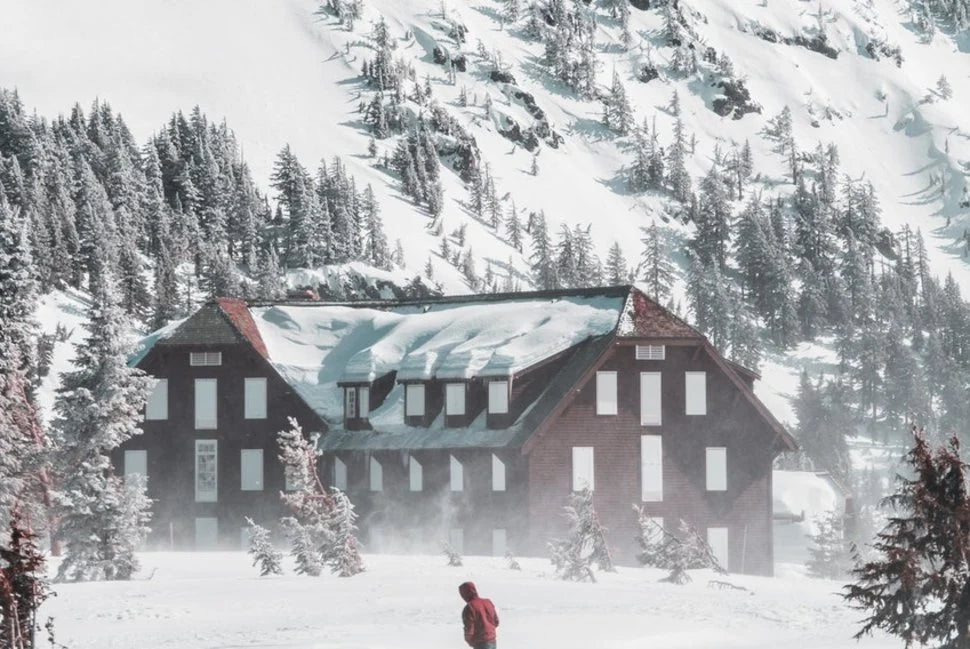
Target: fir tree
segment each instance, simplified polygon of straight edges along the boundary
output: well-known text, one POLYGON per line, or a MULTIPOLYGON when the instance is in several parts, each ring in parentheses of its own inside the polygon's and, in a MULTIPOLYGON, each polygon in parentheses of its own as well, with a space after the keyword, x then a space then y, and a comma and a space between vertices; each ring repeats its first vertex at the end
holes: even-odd
POLYGON ((624 284, 629 281, 630 270, 629 269, 621 248, 618 242, 614 242, 609 251, 606 262, 605 271, 607 283, 614 286, 624 284))
POLYGON ((702 539, 696 530, 681 519, 676 534, 654 522, 647 514, 644 508, 634 505, 633 509, 637 514, 639 531, 636 540, 640 548, 637 560, 643 565, 672 571, 663 581, 679 584, 689 583, 691 579, 686 570, 711 568, 724 574, 725 570, 719 563, 706 541, 702 539))
POLYGON ((851 565, 851 550, 849 541, 846 537, 844 527, 844 516, 837 511, 832 510, 816 518, 815 523, 815 532, 811 535, 812 545, 809 549, 810 557, 806 564, 809 575, 817 578, 840 579, 846 575, 851 565))
POLYGON ((39 630, 36 618, 38 608, 50 594, 46 583, 44 555, 37 546, 36 537, 25 515, 19 511, 9 518, 9 524, 0 537, 8 540, 0 544, 0 632, 0 645, 6 649, 34 649, 37 645, 35 632, 39 630))
POLYGON ((463 567, 463 560, 461 555, 450 543, 444 542, 442 545, 442 552, 446 557, 448 561, 447 565, 451 567, 463 567))
POLYGON ((247 517, 246 522, 248 527, 250 543, 248 552, 253 558, 253 566, 259 568, 260 576, 277 575, 283 575, 282 560, 282 554, 273 547, 269 530, 255 523, 251 518, 247 517))
POLYGON ((530 214, 530 219, 533 224, 530 233, 532 251, 530 257, 530 266, 535 283, 540 289, 551 290, 560 286, 556 271, 554 251, 548 234, 546 220, 544 212, 540 212, 537 216, 535 213, 530 214))
POLYGON ((553 564, 559 577, 565 580, 596 582, 592 568, 594 564, 602 571, 615 572, 612 556, 606 540, 606 530, 600 523, 593 504, 593 493, 588 487, 571 495, 569 504, 564 507, 564 513, 568 521, 569 528, 567 538, 550 541, 549 547, 553 564))
POLYGON ((659 229, 654 220, 649 227, 641 228, 643 248, 640 261, 640 276, 646 283, 649 294, 655 301, 662 302, 670 298, 674 275, 673 267, 666 249, 662 242, 659 229))

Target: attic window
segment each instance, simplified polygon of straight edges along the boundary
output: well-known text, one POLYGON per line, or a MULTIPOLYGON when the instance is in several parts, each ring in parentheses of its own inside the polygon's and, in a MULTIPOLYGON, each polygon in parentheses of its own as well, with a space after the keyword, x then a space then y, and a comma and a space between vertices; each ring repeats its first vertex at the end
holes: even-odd
POLYGON ((491 414, 505 414, 509 412, 509 385, 508 381, 502 380, 488 382, 488 412, 491 414))
POLYGON ((665 360, 665 345, 636 345, 635 354, 636 360, 665 360))
POLYGON ((221 352, 190 352, 190 366, 221 366, 222 362, 221 352))
POLYGON ((406 385, 406 399, 405 408, 407 417, 424 416, 425 412, 425 386, 420 383, 410 383, 406 385))
POLYGON ((369 387, 365 386, 349 386, 344 388, 345 394, 345 419, 367 419, 369 415, 369 387))

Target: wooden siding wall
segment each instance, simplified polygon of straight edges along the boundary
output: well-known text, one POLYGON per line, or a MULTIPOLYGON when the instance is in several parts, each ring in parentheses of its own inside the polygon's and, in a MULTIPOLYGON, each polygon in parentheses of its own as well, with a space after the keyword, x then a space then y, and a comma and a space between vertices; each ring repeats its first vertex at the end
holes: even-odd
POLYGON ((149 548, 163 548, 192 549, 195 541, 194 517, 217 517, 220 548, 239 548, 246 517, 273 528, 282 512, 278 493, 285 487, 283 469, 278 459, 277 433, 289 426, 288 417, 296 417, 308 432, 320 429, 322 425, 317 417, 277 374, 269 364, 247 344, 199 346, 157 346, 138 366, 152 376, 168 379, 168 419, 142 422, 144 433, 131 439, 116 452, 113 458, 117 473, 123 472, 124 450, 147 450, 148 494, 154 501, 149 548), (218 502, 195 503, 195 439, 214 439, 218 441, 218 502), (195 430, 194 383, 195 378, 217 378, 217 428, 213 430, 195 430), (267 419, 244 419, 244 378, 267 377, 267 419), (259 491, 241 491, 241 453, 242 449, 263 449, 263 489, 259 491), (190 351, 222 351, 222 366, 193 367, 188 360, 190 351))
POLYGON ((619 561, 631 564, 635 558, 637 526, 632 504, 641 504, 640 465, 641 434, 662 434, 663 456, 663 502, 645 504, 650 516, 663 516, 668 527, 683 518, 705 536, 707 527, 729 527, 729 570, 767 575, 772 572, 771 504, 770 479, 772 460, 770 444, 773 434, 743 395, 704 351, 696 346, 667 347, 665 361, 637 361, 631 345, 616 345, 600 369, 618 372, 618 416, 596 416, 595 374, 581 387, 574 402, 554 422, 528 453, 529 472, 530 552, 543 554, 546 541, 564 531, 562 511, 572 488, 572 446, 594 446, 594 503, 619 561), (640 371, 662 372, 662 426, 640 426, 640 371), (707 372, 707 416, 685 416, 685 371, 707 372), (706 492, 705 446, 727 447, 727 492, 706 492))

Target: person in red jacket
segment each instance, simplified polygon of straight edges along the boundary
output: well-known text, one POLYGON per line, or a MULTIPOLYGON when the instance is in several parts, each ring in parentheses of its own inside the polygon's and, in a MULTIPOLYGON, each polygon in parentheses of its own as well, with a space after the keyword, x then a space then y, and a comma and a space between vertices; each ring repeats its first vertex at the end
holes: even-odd
POLYGON ((476 587, 473 582, 464 582, 459 587, 459 592, 466 604, 462 613, 465 640, 468 645, 474 649, 496 649, 496 628, 499 624, 498 616, 491 600, 479 597, 476 587))

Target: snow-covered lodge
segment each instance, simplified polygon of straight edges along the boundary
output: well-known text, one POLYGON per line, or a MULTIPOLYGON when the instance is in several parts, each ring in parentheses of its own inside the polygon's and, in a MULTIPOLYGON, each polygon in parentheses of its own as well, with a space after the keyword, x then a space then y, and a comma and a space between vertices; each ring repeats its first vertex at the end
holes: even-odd
POLYGON ((619 560, 632 561, 637 527, 631 504, 644 504, 650 514, 672 525, 682 518, 699 528, 731 571, 766 574, 773 570, 771 460, 796 444, 751 390, 756 374, 723 358, 700 333, 634 288, 626 287, 346 303, 303 302, 255 303, 224 299, 207 304, 185 321, 147 338, 133 362, 159 380, 146 409, 144 433, 126 444, 116 459, 126 473, 147 472, 149 495, 155 500, 153 542, 161 547, 240 547, 246 515, 270 525, 281 515, 279 492, 287 488, 274 437, 294 416, 308 432, 320 432, 321 477, 349 494, 359 512, 362 541, 370 550, 437 549, 444 540, 468 554, 544 554, 546 542, 564 529, 562 510, 571 491, 589 486, 619 560))

